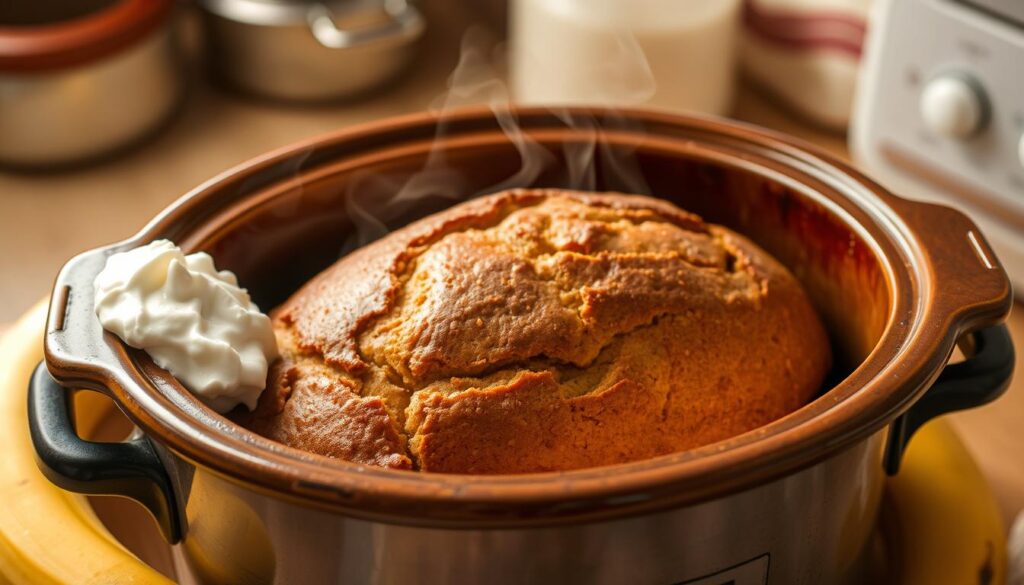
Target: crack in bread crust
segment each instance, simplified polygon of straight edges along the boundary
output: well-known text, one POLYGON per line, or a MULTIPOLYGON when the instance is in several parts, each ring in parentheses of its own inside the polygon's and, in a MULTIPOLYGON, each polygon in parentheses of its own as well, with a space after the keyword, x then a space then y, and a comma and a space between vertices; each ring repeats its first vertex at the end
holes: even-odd
MULTIPOLYGON (((417 222, 351 254, 318 276, 272 314, 290 380, 274 376, 259 409, 242 423, 277 440, 326 455, 390 467, 474 473, 506 473, 571 468, 637 459, 696 446, 764 423, 800 406, 818 387, 830 362, 824 333, 799 285, 780 265, 743 238, 660 200, 636 196, 517 190, 477 199, 417 222), (775 351, 806 354, 804 366, 761 367, 781 389, 757 389, 755 380, 726 373, 721 364, 736 361, 707 354, 708 347, 727 352, 742 341, 768 340, 775 351), (692 369, 701 360, 714 364, 707 373, 730 382, 710 402, 746 403, 755 416, 738 417, 691 403, 712 391, 692 369), (492 441, 523 443, 520 433, 535 434, 544 430, 559 439, 526 446, 535 456, 511 456, 492 441), (601 416, 615 416, 634 425, 657 426, 651 439, 631 439, 614 421, 601 416), (352 420, 339 425, 330 412, 334 403, 352 420), (293 403, 326 406, 327 412, 313 413, 293 403), (386 437, 368 437, 363 423, 386 437), (717 430, 705 420, 725 417, 717 430)), ((758 360, 750 347, 734 353, 758 360)))

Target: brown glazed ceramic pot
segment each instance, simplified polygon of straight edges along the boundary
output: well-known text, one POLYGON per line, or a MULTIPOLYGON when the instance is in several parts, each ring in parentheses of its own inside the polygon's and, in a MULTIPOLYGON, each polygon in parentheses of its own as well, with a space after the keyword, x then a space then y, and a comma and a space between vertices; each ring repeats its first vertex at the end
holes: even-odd
POLYGON ((177 550, 182 568, 203 582, 262 583, 716 583, 759 584, 838 583, 857 579, 876 518, 885 472, 896 473, 903 447, 918 426, 935 415, 988 402, 1004 390, 1012 369, 1012 347, 1002 324, 1012 301, 1007 277, 973 222, 951 209, 899 199, 835 158, 783 135, 725 121, 638 111, 519 109, 496 116, 487 109, 467 109, 443 116, 415 115, 345 130, 261 157, 211 180, 169 207, 131 240, 77 256, 57 278, 46 336, 46 370, 40 368, 30 391, 30 418, 42 469, 59 485, 80 492, 128 495, 148 506, 177 550), (439 178, 409 198, 381 205, 389 228, 501 185, 644 190, 746 234, 790 267, 803 282, 829 328, 837 360, 829 388, 810 404, 770 425, 707 447, 639 462, 570 472, 507 476, 463 476, 392 471, 330 460, 288 448, 251 433, 203 406, 167 374, 102 330, 93 312, 92 280, 110 254, 162 237, 214 255, 219 267, 235 271, 262 307, 272 307, 336 258, 354 231, 352 198, 390 197, 410 176, 439 178), (110 395, 143 433, 117 446, 82 442, 69 427, 64 388, 90 388, 110 395), (969 357, 961 364, 945 365, 957 341, 969 357), (523 129, 512 138, 501 129, 513 120, 523 129))

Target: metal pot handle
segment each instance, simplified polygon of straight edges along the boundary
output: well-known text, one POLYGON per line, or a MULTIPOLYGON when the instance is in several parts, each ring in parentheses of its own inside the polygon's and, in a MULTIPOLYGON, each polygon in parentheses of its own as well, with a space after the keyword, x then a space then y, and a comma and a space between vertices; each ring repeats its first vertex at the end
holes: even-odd
POLYGON ((310 30, 319 43, 329 48, 340 49, 351 48, 390 38, 414 38, 421 35, 425 27, 423 16, 412 4, 404 0, 385 0, 383 7, 389 18, 388 22, 375 26, 347 29, 338 27, 329 8, 323 4, 317 3, 310 8, 307 14, 310 30))
POLYGON ((131 249, 142 243, 137 240, 127 240, 120 243, 88 251, 71 259, 58 274, 51 297, 44 342, 47 367, 55 379, 65 387, 91 389, 110 395, 113 389, 132 383, 123 370, 125 355, 114 335, 105 333, 95 313, 93 281, 105 266, 108 257, 115 253, 131 249))
POLYGON ((961 338, 960 347, 968 356, 963 362, 947 365, 929 390, 906 412, 891 424, 884 455, 884 468, 890 476, 898 472, 904 451, 916 430, 930 420, 946 413, 977 407, 993 401, 1007 390, 1014 367, 1014 350, 1008 330, 1004 323, 967 334, 961 338))
POLYGON ((165 538, 171 544, 179 543, 182 533, 179 513, 174 498, 170 478, 150 441, 145 436, 118 443, 101 443, 86 441, 79 438, 73 426, 69 390, 58 384, 49 374, 44 364, 39 364, 31 378, 28 390, 28 412, 30 432, 40 470, 54 484, 66 490, 82 494, 123 496, 142 504, 156 519, 165 538))

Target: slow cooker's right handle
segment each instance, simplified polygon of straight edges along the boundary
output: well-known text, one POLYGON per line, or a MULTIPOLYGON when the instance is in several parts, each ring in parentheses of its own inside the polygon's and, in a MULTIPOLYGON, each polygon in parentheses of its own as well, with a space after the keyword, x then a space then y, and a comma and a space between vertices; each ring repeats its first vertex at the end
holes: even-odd
POLYGON ((1014 352, 1012 342, 1006 325, 1001 324, 970 333, 967 340, 974 343, 962 343, 960 347, 970 354, 964 361, 946 366, 934 384, 918 402, 891 424, 884 457, 885 470, 891 476, 898 472, 904 451, 916 430, 930 420, 946 413, 977 407, 992 401, 1002 395, 1008 387, 1014 368, 1014 352))
POLYGON ((71 410, 70 391, 53 380, 44 364, 40 364, 32 376, 28 392, 28 412, 30 433, 40 470, 55 485, 71 492, 94 495, 117 495, 129 498, 145 506, 159 523, 162 533, 169 543, 174 544, 180 541, 182 532, 170 479, 152 444, 144 437, 117 443, 105 443, 86 441, 78 437, 74 428, 71 410))

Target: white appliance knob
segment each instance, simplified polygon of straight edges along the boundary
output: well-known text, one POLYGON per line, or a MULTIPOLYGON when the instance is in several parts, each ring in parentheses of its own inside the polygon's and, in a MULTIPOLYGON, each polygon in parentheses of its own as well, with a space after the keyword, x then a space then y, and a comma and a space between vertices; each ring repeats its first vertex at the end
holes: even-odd
POLYGON ((920 109, 926 127, 936 134, 953 139, 965 139, 980 131, 985 124, 986 106, 985 97, 979 85, 968 77, 952 74, 947 74, 936 78, 927 83, 921 95, 920 109))

